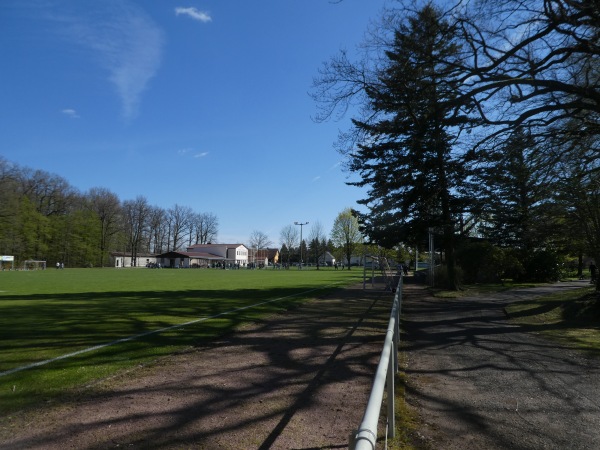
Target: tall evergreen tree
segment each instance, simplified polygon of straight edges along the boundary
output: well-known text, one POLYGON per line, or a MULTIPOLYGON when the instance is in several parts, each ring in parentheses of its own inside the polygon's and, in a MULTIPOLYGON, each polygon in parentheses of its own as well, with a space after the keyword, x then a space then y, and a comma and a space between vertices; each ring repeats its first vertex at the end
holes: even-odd
POLYGON ((360 174, 361 180, 350 184, 369 188, 367 197, 358 202, 369 208, 369 214, 362 214, 361 221, 367 234, 376 242, 390 247, 403 240, 422 236, 429 227, 442 231, 450 288, 458 288, 454 259, 455 216, 465 210, 465 199, 459 196, 461 186, 466 177, 465 167, 453 146, 459 127, 470 121, 467 117, 456 113, 455 104, 460 92, 459 73, 455 73, 451 60, 460 57, 461 48, 450 25, 442 19, 440 11, 428 4, 415 14, 410 16, 396 29, 391 47, 386 53, 387 62, 379 74, 377 83, 371 83, 366 89, 368 100, 366 120, 353 120, 354 126, 364 137, 358 147, 347 151, 350 158, 349 170, 360 174))
POLYGON ((544 219, 547 203, 550 198, 549 185, 551 173, 539 157, 541 153, 533 138, 522 129, 516 129, 504 145, 489 150, 485 155, 488 164, 480 171, 484 215, 485 219, 480 231, 495 243, 501 246, 518 248, 526 252, 546 244, 551 237, 543 224, 550 222, 544 219))
MULTIPOLYGON (((563 157, 557 166, 558 180, 556 184, 556 203, 561 206, 566 223, 565 232, 569 237, 570 250, 581 254, 585 253, 593 258, 597 266, 600 262, 600 159, 594 157, 600 146, 600 139, 588 137, 583 139, 572 149, 563 153, 563 157)), ((595 288, 600 292, 600 277, 595 288)), ((582 271, 581 265, 578 270, 582 271)))

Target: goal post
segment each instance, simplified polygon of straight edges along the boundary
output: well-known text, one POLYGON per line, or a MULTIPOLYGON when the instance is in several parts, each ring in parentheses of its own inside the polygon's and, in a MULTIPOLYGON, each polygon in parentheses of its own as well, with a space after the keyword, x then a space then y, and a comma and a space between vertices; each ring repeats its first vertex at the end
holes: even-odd
POLYGON ((23 270, 45 270, 46 268, 46 261, 38 260, 25 260, 23 266, 23 270))
POLYGON ((363 261, 363 289, 366 289, 367 279, 367 273, 369 269, 371 273, 371 287, 374 287, 375 277, 375 271, 380 272, 385 286, 385 290, 394 291, 394 278, 395 272, 390 268, 389 263, 386 257, 375 255, 365 255, 363 261))

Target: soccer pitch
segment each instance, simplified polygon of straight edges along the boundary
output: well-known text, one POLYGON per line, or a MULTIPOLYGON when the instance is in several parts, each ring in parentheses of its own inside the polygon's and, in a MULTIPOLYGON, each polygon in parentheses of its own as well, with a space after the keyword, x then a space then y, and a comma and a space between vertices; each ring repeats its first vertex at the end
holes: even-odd
POLYGON ((362 270, 344 271, 328 268, 319 270, 300 270, 136 269, 79 269, 0 272, 0 414, 5 413, 58 396, 66 391, 112 375, 120 371, 213 339, 245 323, 288 309, 301 302, 320 296, 333 289, 362 280, 362 270))

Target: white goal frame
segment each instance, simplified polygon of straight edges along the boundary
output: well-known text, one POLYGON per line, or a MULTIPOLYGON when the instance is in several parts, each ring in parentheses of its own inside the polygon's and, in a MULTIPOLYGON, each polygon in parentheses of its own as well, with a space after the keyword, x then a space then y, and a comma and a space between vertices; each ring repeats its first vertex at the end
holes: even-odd
POLYGON ((23 264, 23 270, 44 270, 47 268, 46 263, 46 261, 38 260, 25 260, 23 264))

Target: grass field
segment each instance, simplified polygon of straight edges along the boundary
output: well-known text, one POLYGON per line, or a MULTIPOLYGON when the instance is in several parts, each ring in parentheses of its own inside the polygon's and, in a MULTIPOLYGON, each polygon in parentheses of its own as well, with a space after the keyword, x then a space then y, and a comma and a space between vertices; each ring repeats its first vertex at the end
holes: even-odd
POLYGON ((70 390, 129 368, 201 343, 233 330, 239 325, 293 307, 300 302, 323 295, 328 291, 361 280, 362 271, 308 270, 226 270, 83 269, 49 270, 42 271, 14 271, 0 272, 0 416, 54 398, 70 390))

